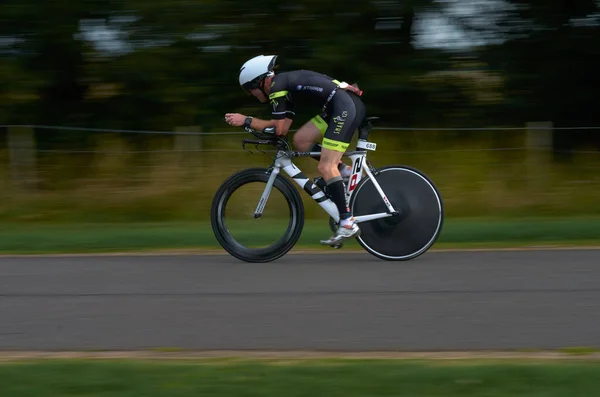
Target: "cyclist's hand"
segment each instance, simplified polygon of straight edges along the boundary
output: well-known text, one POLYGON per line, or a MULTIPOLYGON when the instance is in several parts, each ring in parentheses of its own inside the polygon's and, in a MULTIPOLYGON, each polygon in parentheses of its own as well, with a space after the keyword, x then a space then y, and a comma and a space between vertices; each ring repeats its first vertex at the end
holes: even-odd
POLYGON ((227 113, 225 116, 225 121, 230 125, 238 127, 243 126, 246 118, 246 116, 238 113, 227 113))

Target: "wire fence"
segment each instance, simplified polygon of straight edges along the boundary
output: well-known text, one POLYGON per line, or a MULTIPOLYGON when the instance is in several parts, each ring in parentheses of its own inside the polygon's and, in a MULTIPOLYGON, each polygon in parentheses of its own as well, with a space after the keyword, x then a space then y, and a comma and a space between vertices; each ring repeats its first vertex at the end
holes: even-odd
MULTIPOLYGON (((139 212, 140 200, 150 205, 151 213, 168 215, 172 212, 209 211, 211 196, 228 176, 244 168, 269 166, 275 150, 264 148, 266 155, 256 151, 253 144, 247 147, 256 154, 247 154, 242 147, 242 137, 253 138, 245 130, 203 131, 194 126, 183 126, 171 131, 155 131, 69 127, 44 125, 0 125, 0 133, 5 133, 6 141, 0 143, 0 189, 5 201, 0 200, 0 214, 20 211, 24 201, 48 200, 49 195, 53 197, 51 210, 41 205, 38 216, 60 210, 65 214, 73 213, 77 206, 87 205, 80 211, 88 213, 118 210, 126 214, 139 212), (80 137, 76 134, 50 142, 37 142, 52 137, 40 131, 71 131, 90 135, 80 137)), ((600 200, 600 144, 591 142, 568 148, 555 147, 555 131, 579 131, 593 137, 599 137, 600 127, 586 126, 555 128, 549 121, 517 127, 441 128, 375 127, 370 140, 377 143, 377 150, 367 154, 375 167, 391 164, 409 165, 427 173, 441 190, 449 211, 457 215, 500 213, 533 208, 538 211, 574 213, 596 211, 600 200), (556 161, 553 156, 567 153, 572 159, 566 162, 556 161)), ((315 160, 300 158, 295 161, 309 178, 318 174, 315 160)))
MULTIPOLYGON (((530 123, 524 126, 502 127, 444 127, 436 128, 414 127, 374 127, 375 132, 428 132, 443 133, 480 132, 484 133, 495 132, 520 132, 524 137, 537 135, 537 144, 523 141, 521 145, 493 147, 488 146, 456 148, 423 149, 417 148, 408 149, 396 148, 389 150, 384 145, 380 145, 377 151, 381 153, 414 154, 464 152, 504 152, 547 151, 551 147, 554 154, 598 154, 600 150, 600 138, 594 150, 573 148, 563 149, 552 146, 552 131, 600 131, 600 126, 589 126, 555 127, 548 123, 530 123)), ((29 137, 17 137, 15 146, 22 152, 28 150, 41 154, 104 154, 120 156, 133 154, 164 153, 240 153, 245 151, 241 146, 241 139, 236 147, 208 147, 200 141, 194 142, 193 147, 188 147, 189 141, 166 148, 142 150, 107 150, 95 148, 44 149, 36 147, 34 140, 29 137)), ((221 137, 232 136, 251 136, 241 128, 235 131, 197 131, 189 130, 199 127, 187 127, 171 131, 147 130, 112 129, 58 126, 46 125, 0 125, 0 129, 11 130, 19 135, 28 134, 24 131, 50 130, 59 131, 78 131, 83 133, 108 134, 123 134, 186 137, 195 137, 201 140, 205 136, 221 137)), ((373 140, 377 141, 382 136, 375 136, 373 140)), ((292 134, 298 130, 291 130, 292 134)))
MULTIPOLYGON (((243 135, 248 133, 244 131, 203 132, 201 131, 196 132, 186 131, 164 131, 142 130, 114 129, 87 128, 83 127, 50 126, 49 125, 0 125, 0 128, 21 128, 48 129, 60 131, 81 131, 94 132, 117 133, 146 134, 175 135, 243 135)), ((458 132, 463 131, 515 131, 538 130, 547 130, 548 126, 516 126, 512 127, 427 127, 376 127, 377 130, 388 131, 454 131, 458 132)), ((573 126, 569 127, 552 127, 553 130, 569 130, 573 131, 582 130, 600 130, 600 126, 573 126)), ((298 131, 293 129, 290 131, 298 131)))
MULTIPOLYGON (((122 157, 137 155, 147 155, 170 154, 174 155, 199 154, 203 157, 213 154, 236 154, 256 150, 251 146, 243 148, 240 140, 231 140, 228 136, 251 136, 241 128, 236 131, 199 131, 197 126, 180 127, 172 131, 160 131, 74 127, 43 125, 0 125, 1 129, 8 131, 8 157, 10 168, 17 179, 23 175, 16 170, 24 166, 35 167, 37 157, 54 155, 58 166, 68 155, 96 155, 122 157), (116 148, 96 147, 40 147, 35 141, 35 134, 37 130, 76 131, 98 135, 105 134, 132 134, 176 137, 171 143, 162 143, 160 147, 149 149, 132 148, 124 144, 116 148), (214 136, 226 138, 216 143, 214 136), (210 140, 204 140, 202 136, 212 136, 210 140)), ((394 155, 409 156, 462 153, 466 154, 481 153, 545 153, 577 155, 596 155, 600 153, 600 139, 596 147, 562 149, 553 146, 552 135, 554 131, 600 131, 600 126, 555 127, 549 122, 542 123, 529 123, 520 127, 474 127, 432 128, 398 127, 375 127, 373 132, 389 133, 386 135, 375 135, 373 141, 378 142, 377 155, 389 156, 394 155), (517 134, 508 145, 506 141, 490 143, 490 140, 480 140, 485 134, 478 136, 460 147, 447 142, 442 145, 413 145, 409 139, 390 148, 386 140, 402 140, 398 137, 388 134, 396 131, 447 133, 476 132, 486 133, 511 131, 517 134)), ((262 153, 275 153, 273 149, 261 148, 262 153)), ((197 165, 196 161, 180 162, 180 164, 197 165)), ((430 140, 441 140, 439 136, 430 140)), ((421 136, 414 139, 423 141, 421 136)))

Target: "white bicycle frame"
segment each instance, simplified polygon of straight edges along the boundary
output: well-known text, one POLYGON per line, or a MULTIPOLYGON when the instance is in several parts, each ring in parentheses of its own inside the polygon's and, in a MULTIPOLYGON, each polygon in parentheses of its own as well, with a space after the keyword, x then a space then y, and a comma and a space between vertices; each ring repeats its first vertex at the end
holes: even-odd
MULTIPOLYGON (((282 169, 288 175, 326 212, 337 222, 339 222, 339 212, 335 203, 325 195, 323 191, 316 186, 312 180, 304 175, 302 171, 293 163, 292 158, 302 156, 315 157, 320 155, 320 152, 287 152, 279 149, 275 162, 271 168, 271 174, 254 214, 255 219, 261 216, 270 195, 276 177, 280 174, 282 169)), ((394 216, 396 211, 387 198, 384 192, 372 173, 371 168, 367 161, 367 151, 351 151, 344 154, 345 157, 349 157, 352 161, 352 174, 348 180, 346 188, 346 203, 348 204, 364 174, 370 178, 387 208, 388 212, 377 213, 365 215, 354 216, 355 222, 359 223, 394 216)), ((360 139, 357 144, 357 148, 372 150, 376 150, 376 144, 360 139)))

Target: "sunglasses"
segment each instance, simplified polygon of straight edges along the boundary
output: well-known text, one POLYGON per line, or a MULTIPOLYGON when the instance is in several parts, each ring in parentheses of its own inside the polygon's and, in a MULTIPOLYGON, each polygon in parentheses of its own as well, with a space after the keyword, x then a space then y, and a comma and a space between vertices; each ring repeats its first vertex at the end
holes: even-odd
POLYGON ((242 85, 243 90, 248 94, 250 94, 250 90, 260 88, 262 83, 264 79, 264 76, 257 78, 242 85))

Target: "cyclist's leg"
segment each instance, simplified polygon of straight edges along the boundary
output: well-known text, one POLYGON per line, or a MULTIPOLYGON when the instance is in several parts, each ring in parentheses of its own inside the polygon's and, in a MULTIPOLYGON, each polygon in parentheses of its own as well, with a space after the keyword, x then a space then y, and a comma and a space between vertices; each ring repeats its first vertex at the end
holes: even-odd
MULTIPOLYGON (((321 152, 322 148, 321 142, 328 127, 328 117, 324 114, 318 114, 302 126, 294 135, 293 141, 296 148, 301 151, 321 152)), ((348 178, 351 174, 351 166, 347 165, 340 160, 338 164, 338 168, 343 178, 348 178)), ((319 162, 320 156, 312 157, 319 162)))
POLYGON ((322 242, 323 244, 334 245, 344 238, 353 237, 361 231, 353 221, 352 214, 346 203, 344 184, 338 168, 339 163, 350 142, 355 131, 364 117, 366 112, 361 101, 344 92, 340 92, 335 98, 332 108, 331 120, 323 138, 323 146, 321 158, 319 164, 319 171, 327 183, 327 191, 336 205, 340 214, 340 227, 333 237, 322 242))
POLYGON ((322 135, 328 125, 323 121, 324 125, 324 129, 317 119, 320 116, 315 116, 315 117, 301 126, 294 134, 293 139, 294 146, 297 150, 302 151, 311 151, 314 145, 321 141, 322 135))

